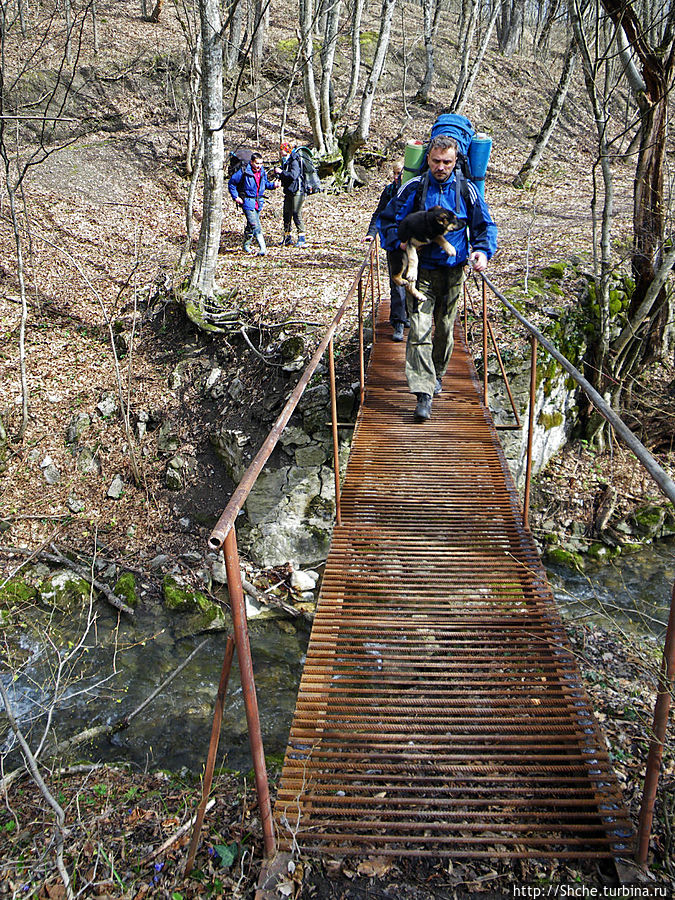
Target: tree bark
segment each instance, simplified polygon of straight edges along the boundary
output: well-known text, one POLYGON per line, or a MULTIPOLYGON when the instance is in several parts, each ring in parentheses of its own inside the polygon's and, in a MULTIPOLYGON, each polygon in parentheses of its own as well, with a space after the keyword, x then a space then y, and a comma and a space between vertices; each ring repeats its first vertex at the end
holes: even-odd
POLYGON ((218 0, 200 0, 200 16, 202 40, 202 102, 204 170, 203 215, 197 249, 190 280, 190 293, 201 298, 212 296, 216 287, 215 276, 222 228, 223 178, 224 150, 222 126, 223 121, 222 54, 221 23, 218 0))
POLYGON ((552 99, 547 116, 527 160, 521 168, 512 185, 518 187, 523 187, 527 185, 539 166, 543 153, 556 126, 565 101, 575 68, 577 53, 576 47, 573 40, 567 51, 563 68, 557 87, 552 99))

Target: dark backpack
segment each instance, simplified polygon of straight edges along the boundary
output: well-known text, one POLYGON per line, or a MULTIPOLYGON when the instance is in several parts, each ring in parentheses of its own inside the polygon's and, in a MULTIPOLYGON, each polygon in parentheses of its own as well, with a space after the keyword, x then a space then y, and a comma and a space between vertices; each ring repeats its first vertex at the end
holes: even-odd
POLYGON ((245 169, 248 164, 249 164, 254 151, 248 148, 239 148, 234 151, 230 151, 228 163, 228 179, 231 178, 234 173, 240 169, 245 169))
POLYGON ((308 147, 300 147, 295 150, 301 162, 304 185, 304 193, 309 195, 323 191, 323 187, 320 179, 312 156, 311 151, 308 147))

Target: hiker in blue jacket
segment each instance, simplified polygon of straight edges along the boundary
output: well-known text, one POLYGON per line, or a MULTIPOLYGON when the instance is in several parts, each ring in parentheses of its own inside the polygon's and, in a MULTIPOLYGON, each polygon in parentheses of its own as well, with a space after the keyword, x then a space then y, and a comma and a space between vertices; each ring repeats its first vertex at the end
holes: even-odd
POLYGON ((380 229, 385 249, 405 248, 398 235, 398 225, 408 213, 439 205, 452 211, 468 226, 446 234, 447 239, 457 252, 450 257, 434 242, 419 249, 419 269, 417 287, 425 300, 419 301, 409 293, 407 300, 410 325, 406 349, 406 376, 409 388, 418 397, 414 415, 420 422, 431 418, 432 397, 442 392, 442 382, 454 347, 453 328, 466 265, 470 263, 476 272, 484 272, 497 247, 497 229, 484 200, 471 182, 455 169, 457 158, 457 141, 447 134, 441 134, 431 140, 427 153, 428 171, 408 181, 380 215, 380 229))
MULTIPOLYGON (((390 253, 387 253, 387 259, 390 288, 390 323, 393 327, 392 340, 399 342, 403 340, 404 334, 404 328, 408 323, 406 308, 406 295, 405 288, 393 281, 390 253)), ((401 177, 404 165, 403 157, 392 161, 392 180, 384 189, 381 194, 378 205, 373 214, 364 240, 368 242, 373 241, 377 233, 380 215, 401 187, 401 177)))
POLYGON ((279 182, 269 179, 263 165, 263 156, 258 152, 253 152, 249 164, 236 170, 228 181, 228 189, 235 203, 241 207, 246 219, 243 249, 247 252, 255 252, 252 245, 254 237, 259 247, 257 255, 262 256, 266 255, 267 249, 260 221, 260 215, 264 202, 264 196, 266 188, 273 189, 279 187, 279 182))

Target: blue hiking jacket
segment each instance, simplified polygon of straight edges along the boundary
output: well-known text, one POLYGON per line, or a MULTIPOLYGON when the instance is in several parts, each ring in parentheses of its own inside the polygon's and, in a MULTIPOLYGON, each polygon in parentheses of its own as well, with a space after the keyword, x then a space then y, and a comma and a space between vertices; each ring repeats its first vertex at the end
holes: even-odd
MULTIPOLYGON (((469 259, 470 249, 484 252, 489 260, 497 250, 497 229, 485 201, 471 182, 467 180, 469 199, 468 207, 461 190, 459 194, 459 209, 456 209, 457 196, 455 172, 445 183, 439 182, 428 172, 429 180, 424 209, 439 205, 454 212, 457 216, 467 222, 467 227, 448 233, 446 238, 456 251, 456 257, 449 256, 435 243, 430 243, 419 250, 420 267, 431 269, 444 267, 463 266, 469 259)), ((380 214, 379 221, 380 235, 383 247, 389 251, 399 247, 398 224, 408 214, 414 210, 415 197, 422 175, 408 180, 380 214)))
POLYGON ((267 188, 272 189, 276 187, 275 183, 269 180, 264 167, 260 169, 260 185, 259 189, 249 162, 245 168, 239 168, 231 177, 228 182, 228 189, 234 201, 240 196, 243 201, 243 208, 261 210, 264 203, 264 193, 267 188))

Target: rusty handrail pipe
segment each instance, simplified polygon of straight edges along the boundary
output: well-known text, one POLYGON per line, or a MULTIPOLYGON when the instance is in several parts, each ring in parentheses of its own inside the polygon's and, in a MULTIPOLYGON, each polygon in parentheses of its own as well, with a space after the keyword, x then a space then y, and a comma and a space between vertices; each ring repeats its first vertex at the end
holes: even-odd
POLYGON ((209 538, 209 547, 214 550, 220 550, 248 496, 260 472, 272 453, 284 429, 292 415, 334 334, 349 304, 360 287, 364 271, 372 264, 372 258, 377 249, 373 241, 373 246, 365 258, 349 289, 344 301, 336 314, 273 427, 240 481, 224 511, 221 515, 209 538))
POLYGON ((671 502, 675 503, 675 483, 648 450, 635 436, 619 416, 612 410, 604 399, 583 375, 555 347, 539 330, 522 315, 492 283, 486 275, 481 276, 496 296, 547 351, 572 377, 582 388, 598 411, 609 423, 624 442, 635 455, 671 502))
MULTIPOLYGON (((675 683, 675 584, 672 593, 653 718, 653 725, 643 787, 636 852, 636 862, 643 867, 647 865, 652 822, 658 785, 663 748, 665 742, 673 687, 675 683)), ((539 342, 584 391, 596 408, 636 457, 669 500, 675 504, 675 483, 647 449, 586 379, 543 335, 539 330, 508 301, 483 273, 483 281, 532 336, 534 354, 535 341, 539 342)), ((530 424, 533 417, 534 397, 531 401, 530 424)))

